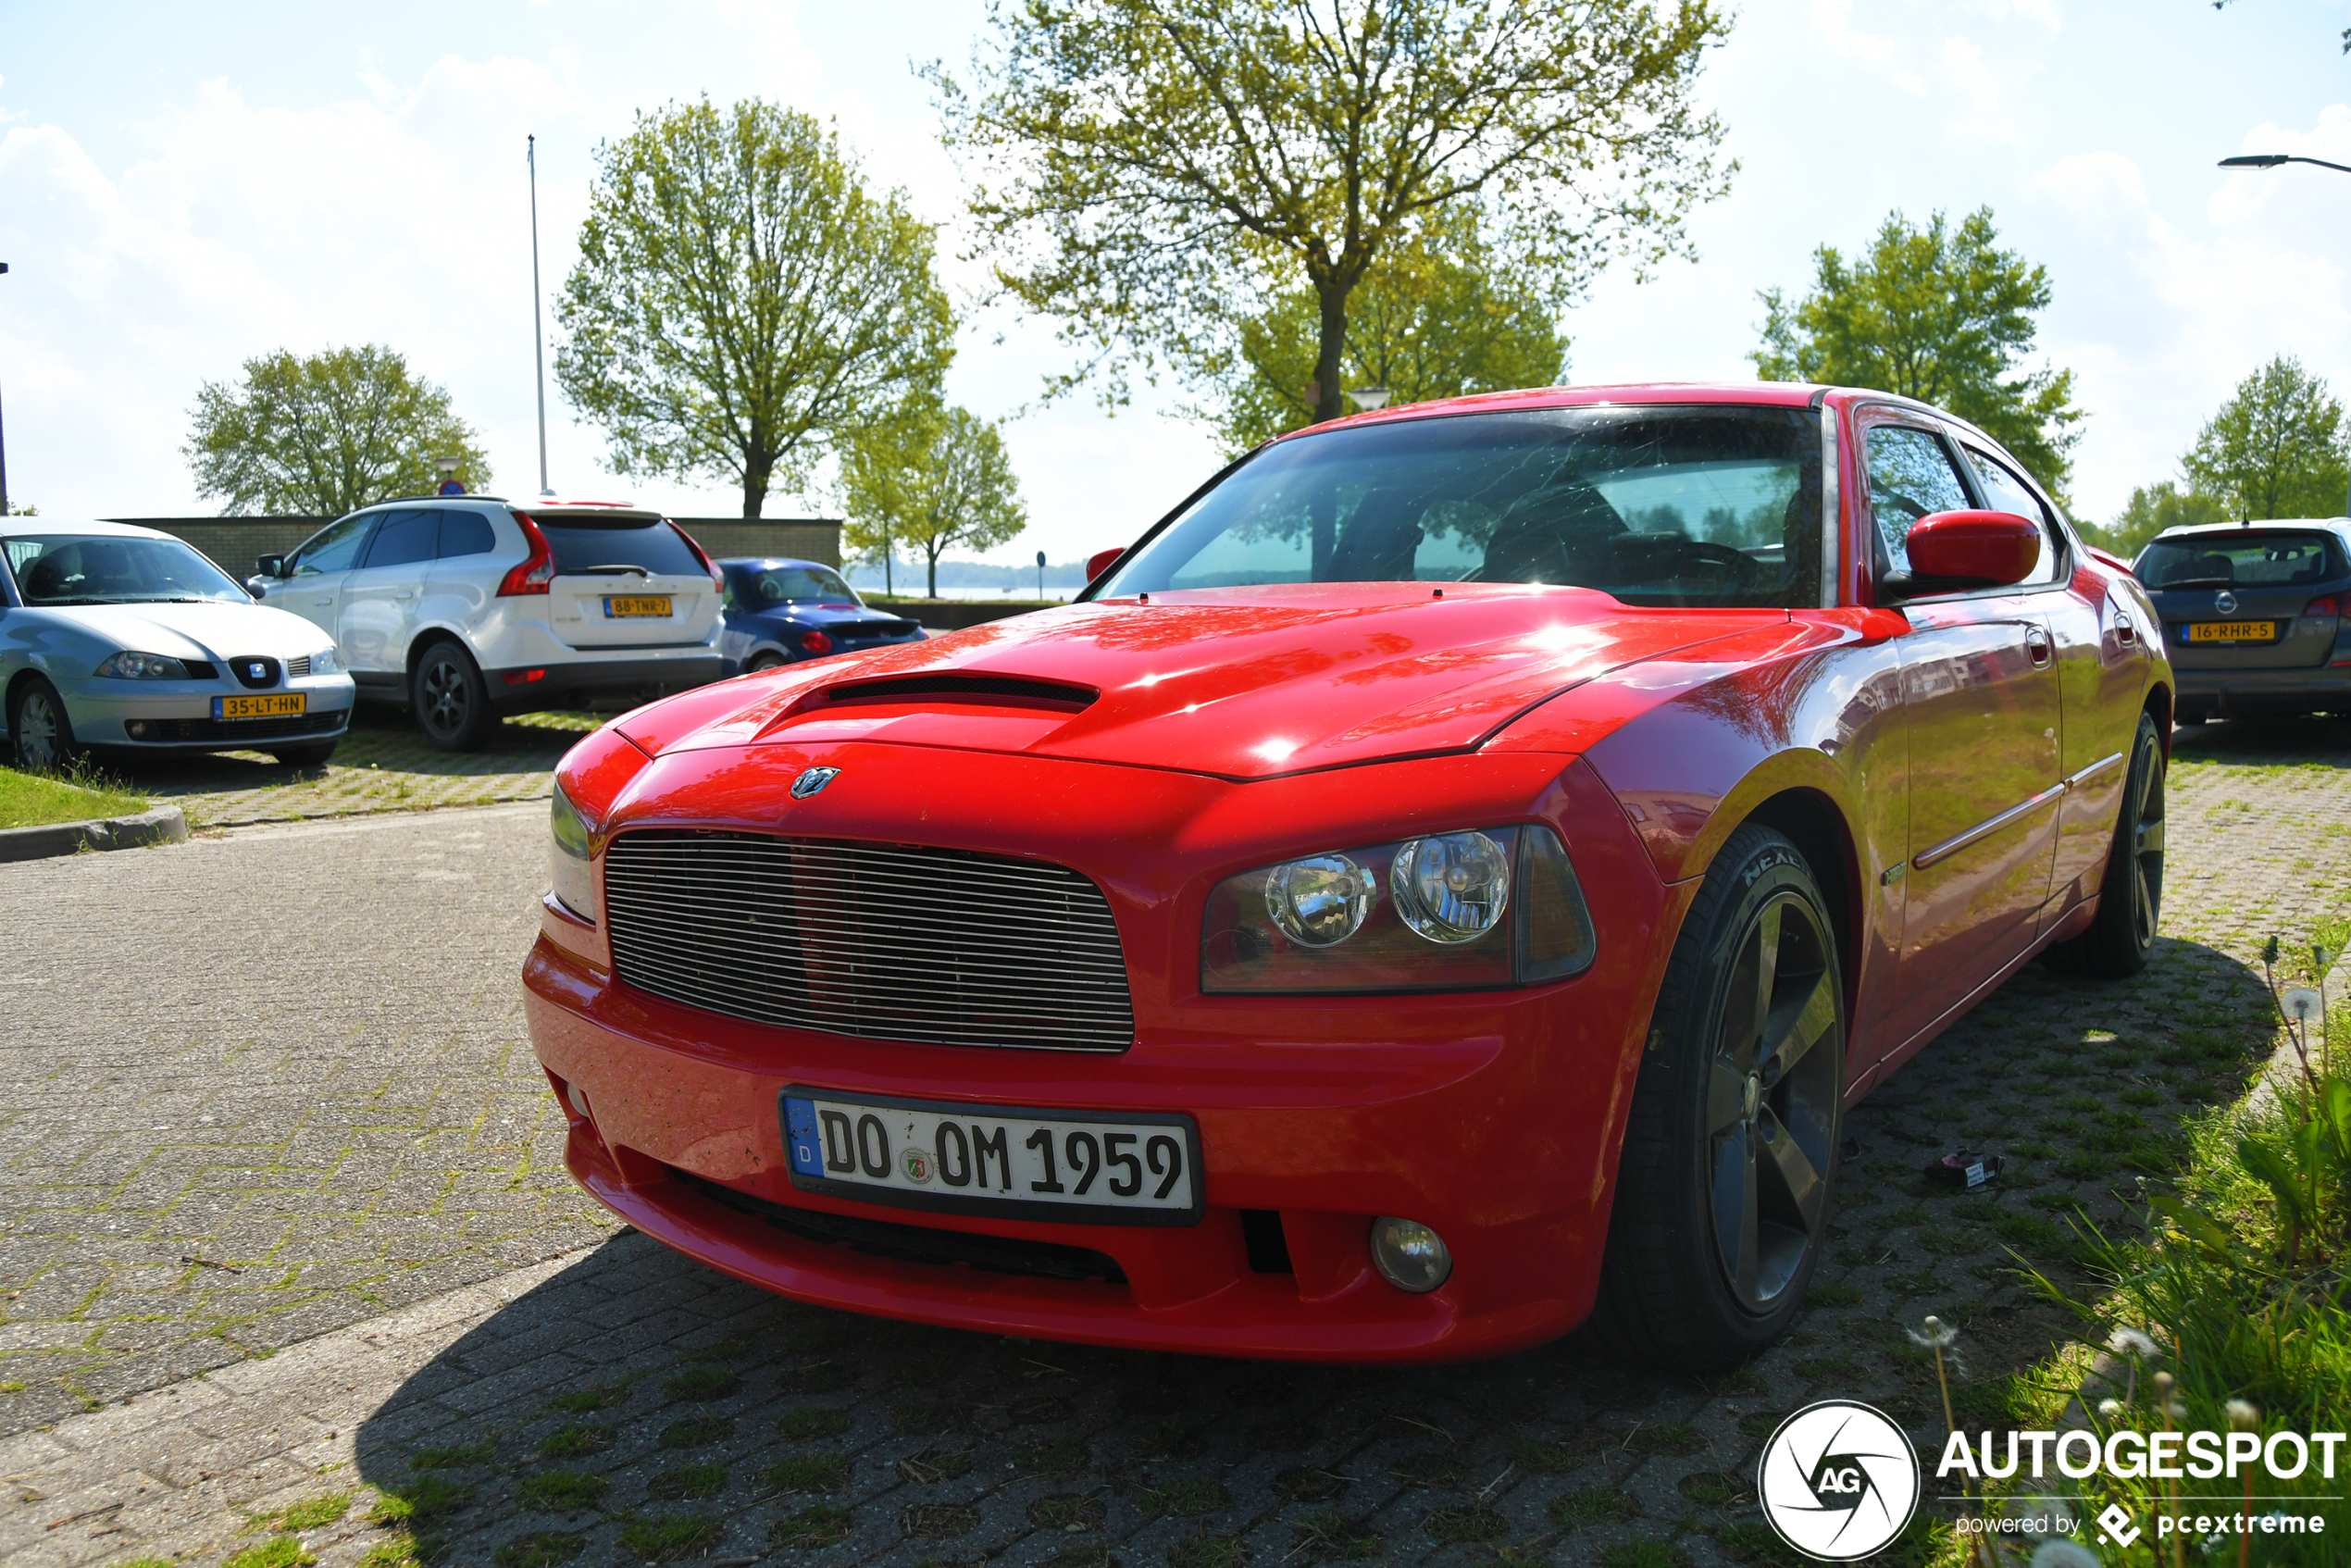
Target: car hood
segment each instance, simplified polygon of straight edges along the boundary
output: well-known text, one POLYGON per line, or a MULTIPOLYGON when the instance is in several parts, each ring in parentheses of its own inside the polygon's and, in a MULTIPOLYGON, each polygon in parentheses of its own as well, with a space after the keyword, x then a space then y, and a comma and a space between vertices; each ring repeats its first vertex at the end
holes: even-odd
POLYGON ((1034 612, 931 640, 743 679, 653 705, 618 721, 621 731, 645 751, 869 740, 981 749, 1250 778, 1474 747, 1527 708, 1614 668, 1788 618, 1785 610, 1640 610, 1592 590, 1452 583, 1442 589, 1389 583, 1312 585, 1159 594, 1034 612))
POLYGON ((239 655, 260 654, 287 658, 317 653, 332 640, 316 625, 288 612, 256 604, 218 601, 193 603, 140 603, 97 605, 33 607, 23 613, 51 618, 122 650, 219 661, 239 655))

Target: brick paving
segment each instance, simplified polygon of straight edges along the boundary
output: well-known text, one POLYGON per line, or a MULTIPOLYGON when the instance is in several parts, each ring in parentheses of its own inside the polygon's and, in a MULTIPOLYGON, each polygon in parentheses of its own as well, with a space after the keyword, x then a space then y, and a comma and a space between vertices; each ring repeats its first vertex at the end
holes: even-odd
MULTIPOLYGON (((1957 1397, 1972 1415, 1994 1420, 2063 1401, 2061 1375, 2036 1381, 2073 1325, 2018 1283, 2017 1251, 2062 1283, 2071 1279, 2060 1220, 2077 1207, 2113 1224, 2138 1176, 2179 1158, 2182 1114, 2238 1091, 2275 1039, 2251 965, 2264 937, 2298 940, 2351 907, 2351 732, 2327 723, 2186 732, 2172 776, 2166 935, 2158 963, 2141 980, 2087 984, 2021 974, 1851 1118, 1860 1149, 1843 1175, 1828 1265, 1785 1344, 1707 1385, 1626 1369, 1572 1341, 1474 1366, 1408 1371, 1301 1369, 1088 1350, 889 1325, 790 1305, 676 1258, 633 1233, 601 1238, 553 1179, 553 1133, 511 1009, 541 831, 535 812, 479 812, 233 835, 213 843, 102 858, 251 854, 205 864, 212 989, 168 1022, 152 999, 59 1060, 0 1048, 22 1109, 0 1125, 0 1257, 12 1288, 30 1263, 90 1284, 10 1303, 0 1333, 95 1321, 80 1302, 170 1290, 162 1275, 106 1287, 97 1275, 143 1264, 137 1247, 178 1244, 159 1201, 115 1224, 99 1180, 142 1149, 187 1148, 138 1131, 164 1124, 112 1110, 136 1057, 234 1079, 241 1060, 280 1086, 269 1113, 355 1148, 387 1091, 419 1118, 403 1123, 398 1169, 371 1164, 382 1208, 344 1202, 339 1182, 273 1161, 236 1167, 251 1185, 185 1188, 228 1213, 324 1206, 366 1266, 445 1227, 418 1225, 432 1201, 486 1191, 519 1174, 536 1230, 517 1241, 505 1217, 439 1264, 482 1281, 198 1378, 0 1442, 0 1554, 12 1562, 125 1562, 158 1553, 209 1564, 268 1538, 252 1516, 315 1501, 301 1537, 328 1563, 755 1562, 1257 1568, 1359 1559, 1431 1564, 1541 1560, 1611 1568, 1783 1562, 1748 1494, 1755 1450, 1786 1412, 1819 1397, 1863 1398, 1939 1444, 1941 1410, 1930 1367, 1901 1329, 1934 1311, 1962 1328, 1957 1397), (305 989, 255 956, 282 944, 234 941, 240 922, 270 924, 210 868, 365 888, 383 960, 317 943, 331 979, 305 989), (1918 1178, 1926 1158, 1967 1143, 2009 1156, 2001 1181, 1972 1197, 1918 1178), (258 1052, 274 1031, 197 1017, 299 994, 318 1012, 299 1032, 258 1052), (495 964, 462 968, 506 921, 513 936, 495 964), (471 882, 418 893, 417 877, 464 867, 471 882), (420 932, 469 939, 417 957, 420 932), (480 830, 478 847, 439 846, 436 834, 480 830), (417 977, 455 963, 450 984, 420 987, 417 977), (501 1272, 515 1247, 548 1261, 501 1272), (76 1190, 71 1204, 36 1195, 43 1184, 76 1190)), ((183 940, 170 895, 151 877, 82 900, 79 939, 56 944, 37 990, 86 998, 125 964, 158 975, 134 944, 106 943, 91 924, 138 897, 141 923, 183 940)), ((1940 1562, 1933 1520, 1886 1561, 1940 1562)), ((309 901, 285 927, 331 925, 328 900, 309 901)), ((31 895, 0 875, 0 920, 31 895)), ((274 1256, 298 1255, 310 1233, 289 1224, 274 1256)))
POLYGON ((434 751, 406 715, 363 705, 332 759, 322 768, 289 769, 263 753, 229 753, 143 761, 108 769, 153 799, 180 804, 196 829, 443 807, 547 799, 554 767, 565 751, 600 720, 585 714, 547 713, 507 719, 489 746, 479 752, 455 753, 434 751))

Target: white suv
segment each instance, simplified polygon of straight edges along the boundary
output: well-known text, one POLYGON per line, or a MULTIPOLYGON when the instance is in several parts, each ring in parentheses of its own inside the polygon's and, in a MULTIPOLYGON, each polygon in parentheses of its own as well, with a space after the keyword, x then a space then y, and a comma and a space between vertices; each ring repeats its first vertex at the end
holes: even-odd
POLYGON ((654 512, 608 504, 537 503, 516 505, 490 496, 450 496, 389 501, 340 518, 285 556, 263 556, 247 586, 258 599, 312 620, 333 636, 361 699, 404 704, 436 747, 470 750, 488 742, 504 715, 563 707, 628 705, 709 682, 720 675, 721 582, 706 554, 680 528, 654 512))

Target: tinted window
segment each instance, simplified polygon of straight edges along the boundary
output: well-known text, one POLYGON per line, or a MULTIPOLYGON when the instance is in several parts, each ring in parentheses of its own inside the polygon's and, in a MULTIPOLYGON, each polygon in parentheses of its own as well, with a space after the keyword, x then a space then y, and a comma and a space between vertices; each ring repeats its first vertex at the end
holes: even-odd
POLYGON ((495 549, 495 534, 490 519, 481 514, 461 511, 442 512, 438 554, 443 559, 490 553, 495 549))
POLYGON ((406 566, 434 558, 440 515, 432 511, 406 510, 384 514, 362 561, 367 568, 406 566))
POLYGON ((307 541, 297 555, 292 574, 296 576, 351 569, 369 531, 383 513, 362 513, 342 519, 307 541))
POLYGON ((2042 529, 2041 552, 2034 569, 2020 580, 2028 584, 2054 581, 2061 560, 2053 535, 2054 525, 2047 509, 2021 479, 1996 460, 1971 447, 1962 448, 1978 478, 1989 509, 2012 513, 2035 521, 2042 529))
POLYGON ((843 580, 834 573, 820 567, 785 567, 749 573, 746 596, 753 604, 768 604, 800 602, 815 602, 854 606, 860 603, 843 580))
POLYGON ((1314 581, 1491 581, 1594 587, 1632 604, 1817 604, 1821 513, 1817 414, 1776 407, 1578 407, 1416 420, 1293 438, 1261 451, 1152 540, 1101 590, 1109 594, 1314 581))
POLYGON ((28 605, 200 599, 251 603, 250 594, 195 550, 178 540, 117 536, 59 535, 16 536, 0 544, 28 605))
POLYGON ((558 575, 593 574, 601 567, 627 568, 641 567, 653 575, 703 575, 703 569, 678 530, 665 521, 632 518, 615 526, 585 526, 571 520, 556 525, 539 518, 539 524, 553 551, 558 575))
POLYGON ((1881 538, 1895 570, 1909 571, 1906 540, 1911 526, 1922 516, 1943 511, 1969 509, 1972 504, 1943 442, 1932 432, 1908 428, 1881 426, 1869 429, 1866 440, 1872 508, 1881 538))
POLYGON ((2251 530, 2158 540, 2146 547, 2133 571, 2148 588, 2303 585, 2343 575, 2342 554, 2330 536, 2317 531, 2251 530))

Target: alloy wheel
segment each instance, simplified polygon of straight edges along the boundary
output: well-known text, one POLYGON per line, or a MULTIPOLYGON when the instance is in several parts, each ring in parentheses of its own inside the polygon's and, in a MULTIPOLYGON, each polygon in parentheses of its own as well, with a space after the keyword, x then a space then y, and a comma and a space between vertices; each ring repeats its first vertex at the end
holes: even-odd
POLYGON ((457 666, 454 660, 444 656, 431 660, 424 670, 420 687, 424 720, 436 734, 454 735, 464 728, 468 714, 469 691, 465 671, 457 666))
POLYGON ((1735 947, 1705 1104, 1710 1210, 1717 1258, 1734 1298, 1744 1310, 1760 1315, 1776 1308, 1819 1239, 1825 1219, 1844 1037, 1827 934, 1810 902, 1794 892, 1782 892, 1760 908, 1735 947))
POLYGON ((2133 798, 2125 803, 2126 821, 2131 825, 2131 895, 2133 933, 2141 948, 2153 944, 2159 915, 2165 847, 2163 765, 2158 742, 2150 726, 2138 737, 2138 756, 2134 758, 2133 798))
POLYGON ((53 771, 60 765, 59 716, 45 691, 33 690, 21 698, 18 715, 18 761, 22 771, 36 773, 53 771))

